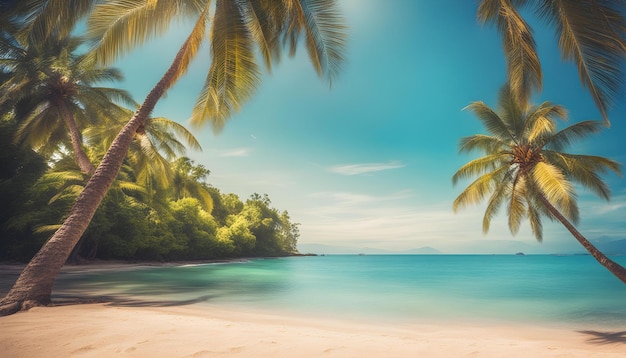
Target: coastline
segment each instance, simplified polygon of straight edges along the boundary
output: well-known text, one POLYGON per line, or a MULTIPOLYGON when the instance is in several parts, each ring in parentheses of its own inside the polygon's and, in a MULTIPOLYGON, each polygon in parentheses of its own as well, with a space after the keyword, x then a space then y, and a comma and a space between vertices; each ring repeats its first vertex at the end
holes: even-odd
MULTIPOLYGON (((300 314, 276 309, 256 309, 206 301, 171 302, 167 301, 129 301, 77 299, 56 299, 54 307, 38 307, 6 317, 0 317, 0 344, 3 356, 14 357, 225 357, 405 357, 413 356, 436 357, 622 357, 626 346, 626 327, 563 325, 551 325, 539 322, 500 322, 442 318, 399 323, 391 320, 349 320, 330 315, 320 316, 300 314)), ((118 271, 147 267, 197 265, 250 260, 238 259, 229 261, 158 263, 101 262, 66 266, 62 270, 66 274, 107 270, 118 271)), ((25 265, 0 264, 0 297, 6 293, 25 265)))
POLYGON ((568 329, 516 324, 471 325, 466 323, 414 324, 406 325, 359 323, 331 319, 305 318, 274 313, 236 310, 217 305, 162 307, 120 307, 99 303, 51 307, 39 307, 9 316, 0 318, 0 345, 5 356, 10 357, 203 357, 405 357, 413 356, 432 357, 622 357, 626 343, 624 332, 584 332, 568 329))
MULTIPOLYGON (((255 259, 262 259, 262 257, 252 257, 248 258, 219 259, 195 261, 175 261, 167 262, 145 261, 98 260, 87 261, 77 264, 65 264, 62 268, 60 274, 65 273, 94 272, 101 271, 113 271, 132 270, 140 268, 169 267, 192 265, 198 265, 227 263, 244 262, 255 259)), ((0 297, 4 297, 15 282, 27 263, 0 262, 0 297)))

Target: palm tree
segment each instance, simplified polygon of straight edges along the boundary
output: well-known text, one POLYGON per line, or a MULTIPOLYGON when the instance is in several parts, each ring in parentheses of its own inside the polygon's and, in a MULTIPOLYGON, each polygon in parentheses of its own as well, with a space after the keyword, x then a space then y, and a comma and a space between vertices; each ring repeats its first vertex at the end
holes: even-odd
MULTIPOLYGON (((200 144, 192 133, 181 124, 163 117, 150 117, 145 124, 137 130, 130 146, 127 159, 128 163, 132 168, 137 182, 149 189, 155 185, 162 190, 168 188, 172 184, 173 174, 170 163, 180 156, 185 154, 187 149, 183 141, 193 150, 202 150, 200 144)), ((114 140, 117 133, 126 123, 127 119, 133 115, 133 111, 123 107, 117 107, 117 114, 99 125, 87 128, 84 133, 86 142, 103 149, 102 154, 106 152, 114 140)))
POLYGON ((186 197, 192 197, 198 200, 205 211, 211 213, 213 206, 213 200, 207 187, 203 182, 209 174, 209 170, 201 165, 194 165, 193 161, 186 157, 182 157, 175 160, 173 164, 173 174, 171 189, 173 200, 179 200, 186 197))
MULTIPOLYGON (((115 139, 74 205, 66 220, 29 263, 7 295, 0 303, 0 315, 6 315, 36 305, 48 305, 56 276, 88 225, 95 212, 118 173, 137 130, 143 126, 160 98, 185 72, 207 35, 207 23, 212 22, 210 37, 212 61, 205 84, 193 113, 193 123, 200 124, 210 121, 217 130, 252 95, 260 80, 256 58, 257 50, 268 68, 278 59, 283 44, 288 44, 293 55, 300 39, 304 38, 309 56, 317 72, 332 81, 339 72, 345 41, 344 27, 335 0, 250 0, 244 1, 218 0, 214 3, 207 0, 139 0, 131 1, 111 0, 97 6, 89 21, 92 35, 101 37, 95 53, 101 61, 111 60, 127 50, 164 31, 174 17, 178 15, 195 18, 195 24, 189 36, 182 45, 169 68, 115 139)), ((60 7, 61 12, 45 18, 62 19, 64 15, 74 11, 68 7, 60 7)))
POLYGON ((527 103, 532 92, 540 91, 542 86, 542 71, 531 27, 520 14, 520 10, 526 7, 532 8, 539 17, 554 28, 563 59, 576 63, 582 84, 589 90, 596 105, 605 121, 609 124, 608 111, 612 104, 623 95, 626 76, 624 63, 626 58, 626 25, 624 0, 596 1, 592 0, 480 0, 477 16, 481 23, 494 23, 503 37, 503 46, 507 63, 508 80, 519 103, 527 103))
POLYGON ((12 47, 12 51, 6 51, 0 60, 0 65, 10 74, 9 78, 0 85, 0 106, 7 103, 16 107, 14 111, 20 126, 16 133, 15 142, 24 141, 47 156, 63 147, 69 138, 76 163, 83 173, 91 174, 95 170, 83 148, 81 129, 109 114, 109 108, 117 101, 133 103, 129 94, 122 90, 104 87, 96 87, 97 82, 122 80, 122 75, 118 70, 110 68, 97 68, 92 55, 75 55, 76 50, 83 42, 80 38, 69 36, 61 38, 54 33, 43 43, 29 42, 24 44, 16 40, 14 44, 6 43, 6 48, 12 47))
POLYGON ((461 179, 479 176, 453 201, 454 212, 465 206, 478 203, 488 197, 486 210, 483 219, 483 232, 488 232, 491 220, 504 204, 507 211, 509 228, 512 234, 517 233, 524 218, 528 218, 532 232, 538 241, 542 241, 542 215, 562 223, 593 257, 626 284, 626 269, 608 258, 595 247, 575 228, 579 215, 573 183, 579 184, 606 200, 610 198, 610 190, 599 175, 609 170, 620 174, 620 164, 604 157, 566 153, 562 150, 574 141, 599 131, 603 126, 603 122, 583 121, 557 131, 556 118, 566 119, 567 115, 563 107, 544 102, 537 106, 520 105, 508 84, 500 91, 499 100, 500 111, 494 111, 482 102, 475 102, 466 107, 475 114, 484 125, 490 135, 479 134, 464 138, 460 141, 460 152, 478 150, 486 155, 471 161, 460 168, 452 177, 454 185, 461 179))

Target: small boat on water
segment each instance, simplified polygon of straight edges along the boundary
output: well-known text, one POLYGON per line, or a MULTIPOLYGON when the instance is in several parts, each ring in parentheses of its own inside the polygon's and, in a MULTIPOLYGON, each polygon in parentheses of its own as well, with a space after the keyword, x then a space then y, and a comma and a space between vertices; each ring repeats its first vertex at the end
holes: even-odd
POLYGON ((522 252, 518 252, 514 255, 519 256, 523 256, 526 255, 522 252))

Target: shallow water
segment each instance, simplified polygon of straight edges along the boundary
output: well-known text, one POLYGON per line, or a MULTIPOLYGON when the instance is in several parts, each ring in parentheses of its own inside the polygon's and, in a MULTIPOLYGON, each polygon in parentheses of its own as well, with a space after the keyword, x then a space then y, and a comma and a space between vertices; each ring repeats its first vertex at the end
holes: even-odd
MULTIPOLYGON (((58 278, 54 293, 55 298, 92 296, 111 298, 120 305, 174 305, 192 303, 226 304, 235 307, 278 310, 299 314, 360 319, 382 319, 403 322, 449 319, 560 323, 581 325, 626 326, 626 286, 615 278, 590 256, 509 255, 328 255, 327 256, 260 259, 233 263, 141 268, 106 271, 65 273, 58 278)), ((614 257, 617 262, 626 265, 626 257, 614 257)))

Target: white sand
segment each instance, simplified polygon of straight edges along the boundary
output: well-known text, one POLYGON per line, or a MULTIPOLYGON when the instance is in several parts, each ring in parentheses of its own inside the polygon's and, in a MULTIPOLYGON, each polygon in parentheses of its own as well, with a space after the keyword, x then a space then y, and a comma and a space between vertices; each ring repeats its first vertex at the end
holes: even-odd
MULTIPOLYGON (((476 326, 465 323, 416 325, 365 324, 338 320, 281 316, 276 313, 240 312, 226 307, 210 305, 195 305, 180 307, 116 307, 103 304, 86 304, 80 305, 40 308, 0 318, 0 357, 15 357, 255 357, 534 357, 626 357, 626 332, 598 337, 571 329, 521 325, 486 325, 476 326)), ((603 333, 610 333, 616 330, 607 330, 603 333)))

